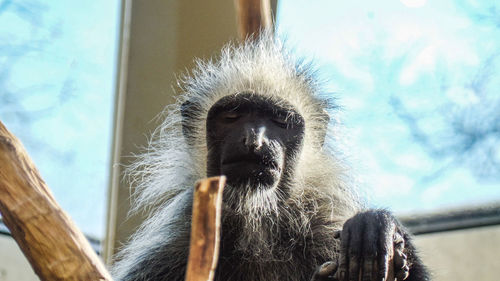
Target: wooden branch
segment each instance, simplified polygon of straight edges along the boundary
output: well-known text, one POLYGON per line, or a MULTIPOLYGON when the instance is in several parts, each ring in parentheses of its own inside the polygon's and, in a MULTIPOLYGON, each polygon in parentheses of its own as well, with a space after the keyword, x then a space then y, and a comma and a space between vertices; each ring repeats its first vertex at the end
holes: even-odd
POLYGON ((244 40, 249 37, 258 35, 261 29, 268 29, 272 28, 272 20, 270 4, 270 0, 235 0, 236 11, 237 17, 238 27, 238 31, 241 39, 244 40))
POLYGON ((225 183, 225 176, 209 178, 196 183, 193 199, 193 204, 190 249, 185 281, 209 281, 213 280, 218 258, 220 234, 220 226, 222 202, 222 194, 225 183))
POLYGON ((59 206, 28 155, 20 141, 4 127, 0 121, 0 210, 5 224, 10 230, 12 235, 27 258, 34 270, 41 280, 47 281, 62 280, 112 280, 105 267, 84 236, 63 210, 59 206))

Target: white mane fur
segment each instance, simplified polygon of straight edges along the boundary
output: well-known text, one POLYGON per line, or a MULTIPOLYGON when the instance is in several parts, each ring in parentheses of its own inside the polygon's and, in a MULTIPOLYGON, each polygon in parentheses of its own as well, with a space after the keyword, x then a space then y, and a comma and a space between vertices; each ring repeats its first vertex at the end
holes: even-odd
MULTIPOLYGON (((219 58, 208 61, 196 61, 196 67, 192 72, 179 80, 181 93, 176 103, 165 108, 164 121, 154 134, 148 149, 130 168, 130 177, 136 189, 134 212, 144 208, 156 211, 144 224, 121 254, 124 258, 114 269, 115 274, 119 274, 141 257, 144 250, 158 243, 165 243, 166 233, 170 228, 168 221, 174 216, 176 221, 185 218, 177 211, 186 203, 183 194, 190 193, 195 181, 206 177, 207 150, 205 141, 206 133, 205 122, 208 111, 221 97, 243 92, 249 92, 267 96, 278 104, 284 99, 292 105, 305 120, 305 135, 302 153, 297 158, 292 193, 287 203, 296 206, 313 206, 313 212, 321 213, 325 220, 341 222, 358 210, 359 206, 352 202, 358 202, 346 179, 342 162, 333 156, 332 150, 323 145, 323 138, 328 107, 329 103, 320 97, 321 89, 308 64, 303 63, 294 58, 275 37, 265 33, 257 40, 248 41, 242 44, 228 44, 222 51, 219 58), (195 104, 196 108, 190 116, 195 134, 189 137, 189 144, 182 132, 181 103, 189 101, 195 104), (322 198, 323 203, 314 202, 313 198, 322 198)), ((296 219, 297 228, 307 228, 309 217, 296 219)), ((278 206, 270 206, 273 213, 284 215, 284 210, 277 210, 278 206)), ((269 200, 263 196, 254 197, 254 200, 269 200)))

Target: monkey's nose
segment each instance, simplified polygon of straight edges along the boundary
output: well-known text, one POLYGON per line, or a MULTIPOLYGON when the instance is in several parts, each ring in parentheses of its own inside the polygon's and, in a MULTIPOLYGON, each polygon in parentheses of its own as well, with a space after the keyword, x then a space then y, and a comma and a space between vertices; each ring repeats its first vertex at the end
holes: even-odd
POLYGON ((264 142, 265 134, 265 127, 253 128, 254 127, 246 129, 245 131, 244 142, 245 146, 251 149, 252 150, 259 150, 262 146, 264 142))

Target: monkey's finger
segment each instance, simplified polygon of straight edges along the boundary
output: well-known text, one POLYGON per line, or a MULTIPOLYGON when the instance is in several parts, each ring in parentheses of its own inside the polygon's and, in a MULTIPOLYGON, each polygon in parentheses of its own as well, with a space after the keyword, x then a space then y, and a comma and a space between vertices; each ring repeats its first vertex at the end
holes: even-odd
POLYGON ((396 271, 402 268, 406 265, 407 265, 407 256, 402 251, 398 250, 396 250, 394 254, 394 266, 396 271))
POLYGON ((371 256, 365 256, 363 262, 362 272, 362 276, 361 280, 364 281, 375 281, 374 276, 375 278, 374 272, 376 272, 376 260, 374 256, 370 255, 371 256))
POLYGON ((363 261, 362 276, 362 280, 366 280, 375 281, 376 279, 377 266, 378 264, 376 261, 378 252, 380 236, 380 228, 377 221, 370 220, 366 222, 365 229, 362 242, 363 246, 363 261))
POLYGON ((382 281, 387 279, 388 271, 389 256, 386 254, 378 256, 378 259, 377 266, 378 264, 377 273, 378 271, 376 280, 378 280, 382 281))
POLYGON ((351 255, 349 259, 349 281, 357 281, 359 280, 360 272, 360 259, 359 255, 351 255))
POLYGON ((405 265, 402 269, 397 272, 395 276, 397 279, 398 280, 404 280, 408 278, 409 274, 409 269, 408 265, 405 265))
POLYGON ((351 231, 350 234, 349 245, 348 250, 349 260, 349 265, 348 272, 349 276, 348 280, 353 281, 359 281, 362 265, 362 257, 364 253, 363 245, 364 246, 366 245, 363 242, 365 239, 364 235, 366 234, 362 231, 351 231))
POLYGON ((334 275, 335 279, 341 281, 347 281, 348 275, 348 271, 347 273, 348 266, 347 257, 346 253, 341 251, 340 255, 338 268, 337 271, 334 275))
POLYGON ((393 236, 393 239, 394 251, 400 250, 398 251, 403 251, 403 250, 405 247, 405 242, 403 237, 399 232, 395 232, 393 236))
POLYGON ((339 281, 346 281, 348 280, 348 276, 349 260, 348 254, 351 236, 348 230, 345 226, 341 234, 341 242, 339 264, 337 272, 336 277, 339 281))
POLYGON ((382 280, 387 280, 390 258, 390 256, 389 251, 393 251, 392 236, 393 235, 382 235, 381 239, 379 240, 380 242, 378 257, 377 261, 378 269, 377 268, 378 273, 377 280, 384 281, 382 280))
POLYGON ((329 261, 324 263, 320 266, 318 266, 311 280, 312 281, 334 281, 334 275, 336 272, 338 267, 337 263, 332 261, 329 261))
POLYGON ((405 243, 403 236, 399 233, 397 231, 394 235, 394 265, 395 277, 399 280, 405 280, 409 275, 409 268, 407 260, 407 255, 404 253, 405 243))
POLYGON ((394 259, 395 275, 398 280, 405 280, 409 275, 409 268, 406 254, 399 250, 396 250, 394 255, 394 259))

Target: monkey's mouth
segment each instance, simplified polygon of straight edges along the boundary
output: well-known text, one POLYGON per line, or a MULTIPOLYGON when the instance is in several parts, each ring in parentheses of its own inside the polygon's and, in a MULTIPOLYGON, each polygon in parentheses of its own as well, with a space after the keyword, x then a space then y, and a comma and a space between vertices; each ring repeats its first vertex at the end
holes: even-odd
POLYGON ((242 154, 240 155, 236 155, 222 161, 222 166, 231 166, 236 165, 247 166, 247 165, 251 166, 256 165, 264 168, 279 169, 279 166, 277 162, 272 159, 274 158, 270 155, 247 154, 246 154, 242 154))
POLYGON ((281 169, 279 163, 275 162, 273 156, 252 154, 242 154, 240 155, 236 155, 223 160, 222 163, 221 170, 222 174, 226 175, 228 179, 228 183, 242 183, 251 182, 267 185, 272 185, 280 179, 281 169))

